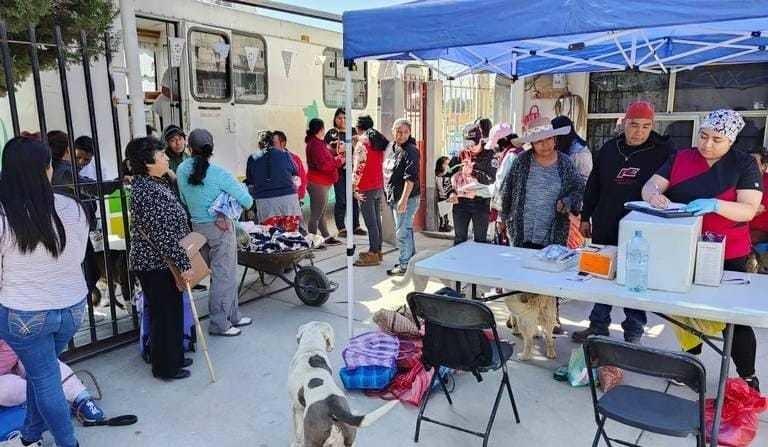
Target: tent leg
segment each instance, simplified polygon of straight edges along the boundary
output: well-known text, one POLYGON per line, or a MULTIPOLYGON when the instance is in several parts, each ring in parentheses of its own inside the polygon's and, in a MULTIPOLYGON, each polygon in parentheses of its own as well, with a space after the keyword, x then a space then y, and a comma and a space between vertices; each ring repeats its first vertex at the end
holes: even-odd
POLYGON ((353 61, 345 61, 345 87, 346 99, 345 103, 346 119, 345 153, 346 161, 346 198, 345 227, 347 228, 346 249, 347 273, 347 301, 348 335, 350 339, 353 335, 354 301, 354 263, 355 239, 353 223, 353 157, 352 136, 352 82, 351 73, 353 61))

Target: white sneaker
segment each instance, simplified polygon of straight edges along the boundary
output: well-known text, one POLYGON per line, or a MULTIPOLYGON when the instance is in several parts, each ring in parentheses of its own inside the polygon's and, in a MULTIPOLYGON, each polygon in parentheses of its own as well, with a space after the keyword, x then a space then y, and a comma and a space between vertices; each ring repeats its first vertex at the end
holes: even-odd
POLYGON ((223 332, 209 332, 210 335, 215 336, 222 336, 231 337, 238 336, 241 334, 241 330, 236 327, 232 326, 227 330, 223 332))
MULTIPOLYGON (((25 447, 21 440, 21 436, 20 434, 8 441, 0 442, 0 447, 25 447)), ((38 441, 28 446, 29 447, 43 447, 42 441, 38 441)))
POLYGON ((239 328, 240 327, 247 326, 252 324, 252 318, 248 317, 243 317, 237 322, 232 325, 239 328))

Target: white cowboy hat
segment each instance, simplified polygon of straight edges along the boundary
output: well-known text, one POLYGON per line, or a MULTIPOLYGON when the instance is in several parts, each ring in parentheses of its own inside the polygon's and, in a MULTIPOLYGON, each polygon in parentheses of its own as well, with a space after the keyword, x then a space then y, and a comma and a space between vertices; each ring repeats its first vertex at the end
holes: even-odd
POLYGON ((514 140, 513 139, 513 144, 520 145, 527 143, 532 143, 550 138, 556 136, 565 135, 571 132, 571 126, 568 126, 555 129, 551 123, 551 119, 545 117, 541 117, 528 125, 522 136, 514 140))

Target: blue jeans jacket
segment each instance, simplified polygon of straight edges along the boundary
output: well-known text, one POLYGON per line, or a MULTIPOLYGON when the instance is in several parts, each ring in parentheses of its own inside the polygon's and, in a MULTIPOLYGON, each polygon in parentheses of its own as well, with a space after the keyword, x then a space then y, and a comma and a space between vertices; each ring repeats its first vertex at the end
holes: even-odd
POLYGON ((70 411, 63 392, 58 359, 58 355, 64 350, 82 322, 85 309, 85 299, 79 303, 68 308, 39 311, 20 311, 0 306, 0 336, 15 352, 26 369, 27 375, 27 414, 21 434, 25 441, 40 441, 44 431, 50 430, 58 447, 74 447, 78 445, 70 417, 70 411))

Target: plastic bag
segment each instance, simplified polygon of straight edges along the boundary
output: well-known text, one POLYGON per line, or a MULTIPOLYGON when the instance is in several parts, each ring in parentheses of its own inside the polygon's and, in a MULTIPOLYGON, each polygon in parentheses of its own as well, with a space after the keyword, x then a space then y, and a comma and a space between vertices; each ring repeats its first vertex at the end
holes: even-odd
MULTIPOLYGON (((721 424, 718 435, 718 444, 722 446, 739 447, 748 446, 755 438, 759 423, 758 414, 768 409, 768 398, 762 397, 759 392, 749 387, 744 380, 736 378, 728 378, 725 387, 725 396, 722 414, 721 424)), ((710 442, 715 403, 714 399, 707 399, 705 409, 706 432, 707 442, 710 442)))
MULTIPOLYGON (((713 336, 719 336, 725 328, 725 324, 721 322, 678 316, 672 316, 672 318, 681 323, 689 326, 697 330, 706 335, 713 336)), ((702 343, 701 339, 689 331, 673 323, 672 327, 682 350, 687 351, 697 346, 702 343)))
POLYGON ((583 349, 581 348, 574 348, 571 353, 568 365, 568 382, 574 387, 579 387, 588 385, 589 379, 583 349))

